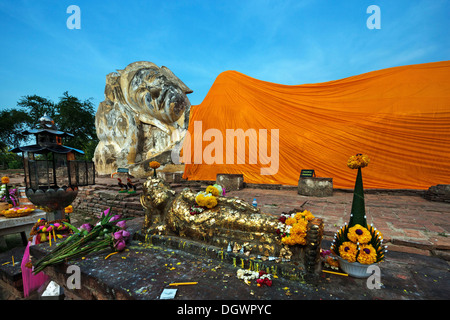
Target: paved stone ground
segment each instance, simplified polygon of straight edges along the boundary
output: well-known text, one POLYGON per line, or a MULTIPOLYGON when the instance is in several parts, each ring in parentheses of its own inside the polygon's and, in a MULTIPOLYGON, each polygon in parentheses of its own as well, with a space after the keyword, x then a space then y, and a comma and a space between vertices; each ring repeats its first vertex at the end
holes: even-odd
MULTIPOLYGON (((250 299, 298 300, 305 299, 439 299, 447 300, 450 296, 449 260, 450 242, 450 205, 446 203, 429 201, 416 194, 405 194, 393 192, 369 193, 365 195, 366 210, 368 222, 374 224, 383 234, 389 250, 385 261, 381 266, 383 287, 379 290, 368 290, 365 280, 339 276, 322 274, 318 283, 314 284, 293 282, 286 279, 278 279, 272 288, 259 288, 255 286, 248 286, 234 277, 236 270, 228 265, 187 255, 182 252, 149 247, 145 247, 137 242, 133 242, 131 249, 125 253, 130 262, 134 256, 139 262, 168 260, 161 264, 151 264, 151 283, 138 282, 144 289, 133 293, 133 299, 156 299, 171 281, 178 281, 181 274, 183 281, 200 279, 199 285, 179 288, 176 299, 200 300, 205 299, 229 299, 233 300, 250 299), (196 264, 201 267, 194 268, 196 264)), ((306 201, 304 208, 309 210, 317 217, 324 218, 325 228, 325 238, 322 248, 329 248, 329 241, 337 229, 349 219, 353 192, 335 191, 332 197, 315 198, 298 195, 294 188, 285 188, 281 190, 271 190, 246 188, 239 191, 228 192, 228 196, 236 196, 250 202, 256 197, 262 212, 275 215, 297 208, 306 201)), ((111 263, 115 260, 118 264, 126 260, 116 255, 111 258, 111 263)), ((83 217, 74 212, 71 219, 83 221, 83 217)), ((128 287, 123 283, 122 291, 129 293, 134 288, 128 287)), ((98 182, 107 184, 112 182, 107 180, 98 182)), ((141 281, 135 276, 130 278, 141 281)))
MULTIPOLYGON (((131 241, 126 251, 112 256, 105 261, 104 257, 110 252, 99 253, 74 262, 81 268, 82 288, 78 291, 68 292, 68 296, 75 294, 90 299, 119 299, 158 300, 163 290, 169 288, 178 289, 174 300, 179 302, 189 300, 201 301, 206 300, 229 300, 231 304, 247 300, 260 300, 264 302, 272 301, 321 300, 445 300, 450 297, 450 285, 449 266, 447 262, 436 257, 400 252, 388 252, 385 262, 380 265, 381 273, 381 289, 370 289, 367 285, 367 279, 359 279, 332 274, 320 273, 315 280, 290 280, 281 276, 274 279, 272 287, 258 287, 255 282, 248 285, 236 277, 237 267, 223 261, 219 257, 215 259, 190 253, 183 250, 147 245, 139 241, 131 241), (169 283, 198 281, 197 285, 172 287, 169 283)), ((68 276, 64 273, 65 267, 51 267, 47 272, 52 278, 64 285, 68 276)), ((142 222, 142 217, 129 222, 129 228, 131 232, 139 230, 142 222)), ((37 256, 49 250, 46 243, 42 248, 32 249, 31 254, 37 256)), ((183 304, 177 304, 167 310, 169 315, 177 311, 175 307, 183 304)), ((282 315, 284 310, 273 310, 275 315, 282 315)), ((324 241, 323 246, 328 247, 330 242, 324 241)), ((295 304, 287 304, 290 310, 295 304)), ((207 305, 208 301, 201 304, 207 305)))

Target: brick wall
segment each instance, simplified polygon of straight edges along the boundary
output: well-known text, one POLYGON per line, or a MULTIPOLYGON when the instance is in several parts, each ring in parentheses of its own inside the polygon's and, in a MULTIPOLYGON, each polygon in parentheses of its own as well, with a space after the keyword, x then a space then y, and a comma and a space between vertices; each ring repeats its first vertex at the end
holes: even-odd
POLYGON ((98 214, 111 207, 113 213, 121 214, 125 217, 133 217, 144 216, 144 212, 140 200, 141 191, 139 189, 135 194, 121 193, 113 188, 111 190, 107 190, 103 187, 95 186, 80 187, 77 197, 72 204, 75 209, 93 217, 98 217, 98 214))

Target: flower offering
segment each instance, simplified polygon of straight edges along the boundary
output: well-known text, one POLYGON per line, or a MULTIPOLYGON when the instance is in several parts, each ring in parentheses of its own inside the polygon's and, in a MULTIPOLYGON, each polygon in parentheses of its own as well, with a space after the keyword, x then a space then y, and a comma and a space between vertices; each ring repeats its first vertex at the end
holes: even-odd
POLYGON ((290 214, 282 214, 279 219, 278 227, 277 232, 280 236, 283 244, 291 245, 295 245, 297 244, 302 245, 306 245, 306 240, 307 228, 308 222, 314 219, 314 217, 310 211, 304 210, 303 212, 299 212, 290 214))

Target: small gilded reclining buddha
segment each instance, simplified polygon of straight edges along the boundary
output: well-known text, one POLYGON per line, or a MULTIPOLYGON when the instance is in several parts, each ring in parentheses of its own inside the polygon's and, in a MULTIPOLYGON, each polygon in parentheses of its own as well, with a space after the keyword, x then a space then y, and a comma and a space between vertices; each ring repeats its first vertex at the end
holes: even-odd
MULTIPOLYGON (((142 232, 145 234, 174 235, 207 243, 222 248, 226 248, 238 244, 246 244, 253 249, 252 253, 258 253, 262 255, 276 257, 283 253, 285 245, 280 239, 279 228, 280 221, 275 217, 267 214, 261 213, 259 209, 239 198, 222 196, 221 185, 209 186, 205 192, 195 192, 188 188, 177 194, 163 180, 149 177, 143 186, 143 193, 141 197, 141 203, 146 210, 142 232)), ((316 218, 309 221, 305 236, 305 245, 313 243, 315 250, 319 250, 323 227, 322 220, 316 218)))

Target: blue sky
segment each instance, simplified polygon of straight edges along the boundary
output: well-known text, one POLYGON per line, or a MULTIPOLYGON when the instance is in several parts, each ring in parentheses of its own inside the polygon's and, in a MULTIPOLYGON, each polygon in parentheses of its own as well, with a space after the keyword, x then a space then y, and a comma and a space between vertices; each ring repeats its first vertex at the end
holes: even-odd
POLYGON ((188 96, 192 105, 200 104, 218 75, 225 70, 235 70, 258 79, 289 85, 330 81, 375 70, 403 65, 450 60, 450 0, 382 0, 275 0, 171 0, 87 1, 1 0, 0 5, 0 38, 2 46, 0 53, 0 108, 14 108, 21 96, 36 94, 55 101, 66 91, 83 100, 91 97, 96 108, 104 98, 105 75, 118 69, 122 69, 134 61, 144 60, 167 66, 195 92, 188 96), (370 4, 379 6, 381 13, 381 29, 368 30, 365 22, 371 15, 365 12, 370 4), (70 16, 66 11, 71 4, 81 8, 81 29, 68 30, 65 23, 70 16))

